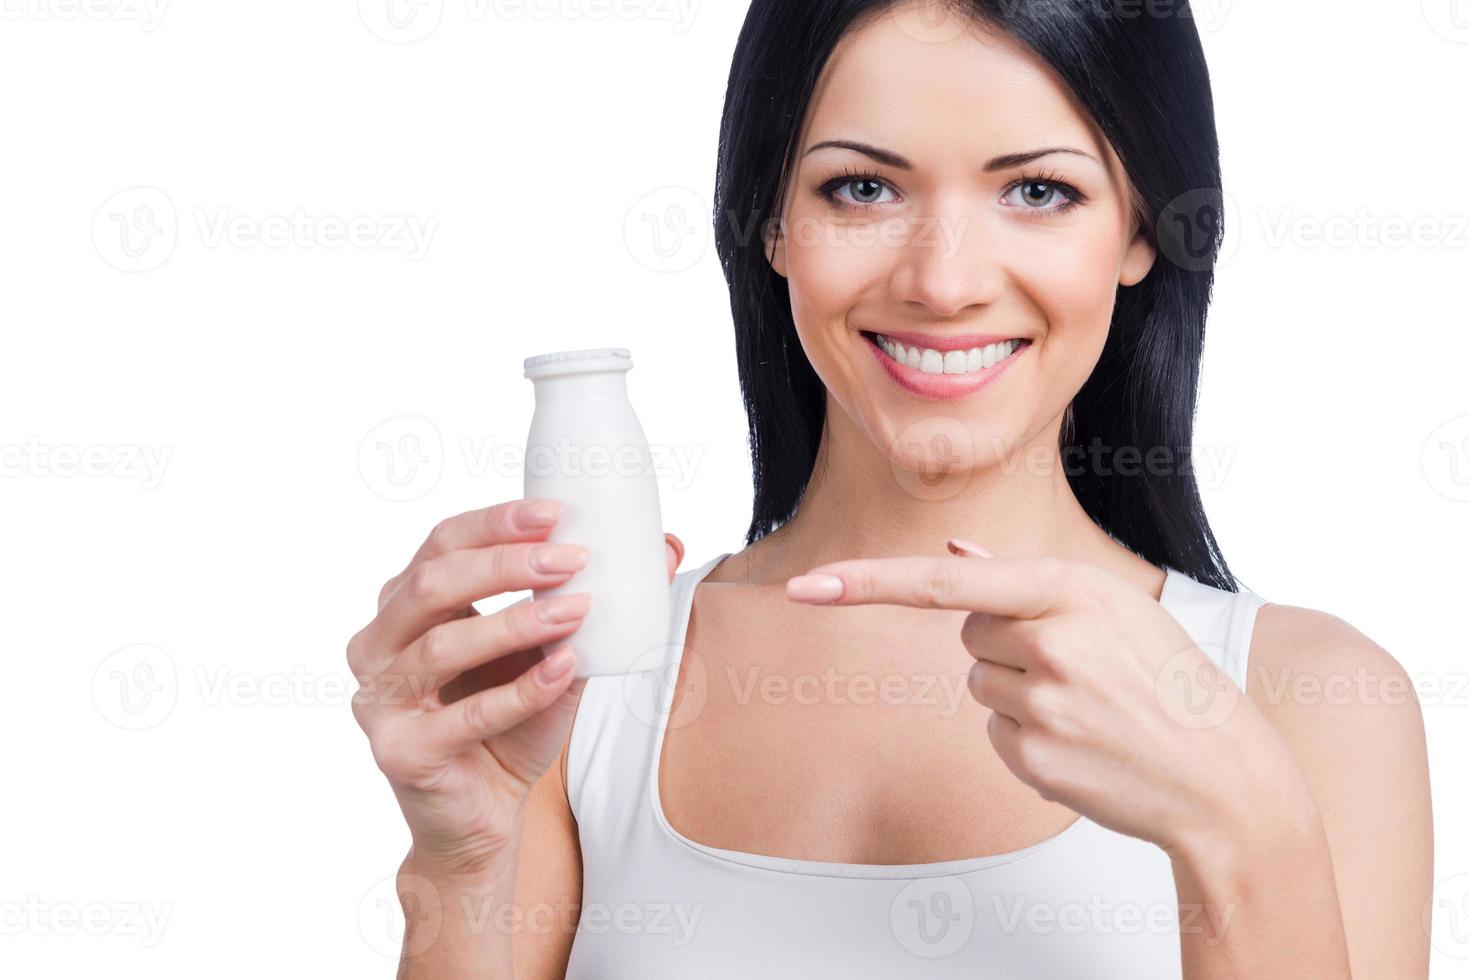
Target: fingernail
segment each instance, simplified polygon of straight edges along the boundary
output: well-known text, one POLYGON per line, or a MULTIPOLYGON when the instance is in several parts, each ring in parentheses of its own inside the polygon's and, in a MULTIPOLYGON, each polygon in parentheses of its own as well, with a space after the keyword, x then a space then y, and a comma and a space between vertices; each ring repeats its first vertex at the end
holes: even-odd
POLYGON ((547 500, 534 500, 526 503, 520 508, 519 515, 522 526, 528 528, 546 527, 556 523, 561 504, 557 501, 547 500))
POLYGON ((542 662, 537 668, 537 680, 549 687, 561 678, 574 666, 575 660, 574 654, 570 645, 561 645, 548 652, 542 662))
POLYGON ((578 593, 551 598, 536 603, 535 613, 543 623, 554 624, 563 623, 584 617, 589 606, 590 593, 578 593))
POLYGON ((588 557, 587 549, 581 545, 559 544, 544 544, 533 548, 530 553, 529 561, 533 570, 541 574, 572 572, 579 570, 586 565, 588 557))
POLYGON ((982 557, 994 557, 993 553, 979 545, 959 538, 951 538, 947 543, 949 550, 955 554, 982 557))
POLYGON ((800 601, 829 602, 838 599, 843 594, 844 585, 841 579, 835 576, 822 574, 796 576, 787 581, 787 594, 789 598, 800 601))

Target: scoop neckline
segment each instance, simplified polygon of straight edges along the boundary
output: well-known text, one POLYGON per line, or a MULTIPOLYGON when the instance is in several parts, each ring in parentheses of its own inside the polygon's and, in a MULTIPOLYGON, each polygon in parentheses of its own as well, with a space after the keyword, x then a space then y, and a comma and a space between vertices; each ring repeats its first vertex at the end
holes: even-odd
MULTIPOLYGON (((689 838, 673 827, 662 808, 660 786, 661 758, 688 630, 696 586, 733 552, 718 554, 683 580, 675 611, 678 618, 677 640, 673 643, 678 658, 662 669, 668 672, 668 682, 660 685, 648 797, 657 824, 672 841, 707 858, 779 873, 810 876, 875 879, 908 879, 960 875, 983 871, 1015 862, 1084 833, 1096 824, 1082 814, 1056 834, 1024 847, 995 854, 933 862, 902 864, 849 863, 784 857, 715 847, 689 838)), ((1164 606, 1175 590, 1176 569, 1165 566, 1165 578, 1159 601, 1164 606)))

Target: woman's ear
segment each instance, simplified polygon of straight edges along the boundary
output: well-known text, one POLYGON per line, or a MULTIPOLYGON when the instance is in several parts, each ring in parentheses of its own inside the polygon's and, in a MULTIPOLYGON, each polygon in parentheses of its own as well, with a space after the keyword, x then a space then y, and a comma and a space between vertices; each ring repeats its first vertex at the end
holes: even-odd
POLYGON ((782 278, 787 278, 785 248, 785 239, 781 231, 781 221, 773 220, 765 223, 764 230, 765 251, 767 258, 775 272, 782 278))
POLYGON ((1157 255, 1156 247, 1142 228, 1138 228, 1123 257, 1119 280, 1122 286, 1134 286, 1145 278, 1155 263, 1157 255))

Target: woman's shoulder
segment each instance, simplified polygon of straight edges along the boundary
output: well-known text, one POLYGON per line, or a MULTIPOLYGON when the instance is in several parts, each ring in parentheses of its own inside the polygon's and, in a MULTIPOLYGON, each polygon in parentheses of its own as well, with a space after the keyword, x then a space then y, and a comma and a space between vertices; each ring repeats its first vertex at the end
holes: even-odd
POLYGON ((1323 807, 1359 805, 1364 780, 1383 792, 1426 793, 1426 747, 1421 707, 1413 678, 1393 655, 1343 618, 1321 610, 1267 602, 1258 608, 1250 650, 1246 693, 1286 741, 1323 807))

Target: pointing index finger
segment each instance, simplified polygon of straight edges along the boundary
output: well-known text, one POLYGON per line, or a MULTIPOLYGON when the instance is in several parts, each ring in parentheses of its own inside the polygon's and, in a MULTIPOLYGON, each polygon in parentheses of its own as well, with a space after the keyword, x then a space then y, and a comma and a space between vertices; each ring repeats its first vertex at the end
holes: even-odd
POLYGON ((1029 558, 986 558, 982 561, 954 556, 916 556, 850 560, 828 563, 787 581, 787 596, 795 601, 831 605, 894 604, 922 608, 937 608, 976 611, 1017 618, 1037 618, 1058 607, 1065 599, 1058 587, 1058 566, 1053 560, 1029 558))

